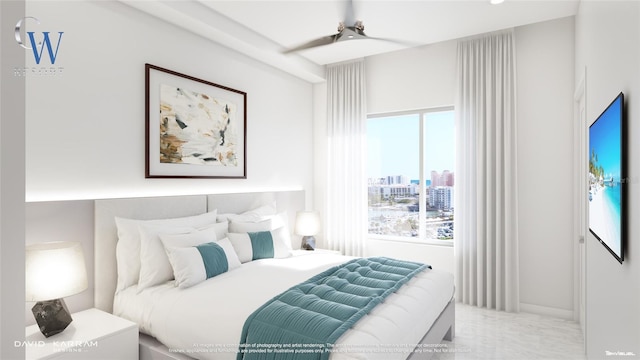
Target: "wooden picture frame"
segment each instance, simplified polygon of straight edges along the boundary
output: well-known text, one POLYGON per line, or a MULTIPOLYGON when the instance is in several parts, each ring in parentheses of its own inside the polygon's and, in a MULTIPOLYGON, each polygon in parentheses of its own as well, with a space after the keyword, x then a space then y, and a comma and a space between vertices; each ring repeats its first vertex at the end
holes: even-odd
POLYGON ((246 179, 246 121, 247 93, 150 64, 145 64, 145 146, 145 178, 231 178, 246 179))

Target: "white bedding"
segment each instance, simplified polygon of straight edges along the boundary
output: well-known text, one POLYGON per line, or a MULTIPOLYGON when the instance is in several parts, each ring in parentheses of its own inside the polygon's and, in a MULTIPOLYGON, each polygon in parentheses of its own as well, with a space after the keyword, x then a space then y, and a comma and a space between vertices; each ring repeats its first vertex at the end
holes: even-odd
MULTIPOLYGON (((141 331, 155 337, 173 351, 181 352, 198 359, 235 359, 241 332, 245 320, 252 312, 274 296, 324 270, 347 261, 353 258, 326 253, 305 252, 299 255, 284 259, 265 259, 246 263, 234 270, 215 277, 187 289, 179 289, 170 282, 144 290, 138 295, 136 285, 117 293, 114 300, 114 314, 131 320, 139 324, 141 331)), ((417 275, 397 292, 391 295, 338 340, 331 355, 331 360, 362 359, 404 359, 413 346, 418 343, 453 296, 453 276, 447 272, 429 269, 417 275)))

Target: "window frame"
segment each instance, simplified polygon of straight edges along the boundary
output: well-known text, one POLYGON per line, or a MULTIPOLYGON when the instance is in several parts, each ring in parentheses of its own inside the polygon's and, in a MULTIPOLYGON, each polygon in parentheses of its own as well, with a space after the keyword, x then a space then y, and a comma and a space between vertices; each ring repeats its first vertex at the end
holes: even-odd
MULTIPOLYGON (((419 115, 419 188, 419 204, 426 204, 427 189, 426 184, 426 170, 424 167, 424 153, 425 118, 427 114, 432 113, 450 111, 454 111, 455 118, 455 109, 453 105, 449 106, 443 106, 419 109, 411 110, 386 112, 367 114, 367 121, 370 119, 411 115, 419 115)), ((443 240, 427 238, 425 235, 426 229, 420 225, 418 237, 410 237, 395 235, 382 235, 369 233, 367 228, 367 239, 398 242, 427 245, 450 247, 454 245, 454 239, 443 240)), ((420 210, 418 216, 418 220, 420 224, 426 223, 426 212, 420 210)), ((455 173, 455 163, 453 170, 455 173)))

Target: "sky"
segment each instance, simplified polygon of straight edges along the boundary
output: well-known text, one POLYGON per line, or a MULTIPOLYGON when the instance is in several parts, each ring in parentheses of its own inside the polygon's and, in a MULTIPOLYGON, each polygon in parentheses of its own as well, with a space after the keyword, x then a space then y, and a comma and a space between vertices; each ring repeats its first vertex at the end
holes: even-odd
MULTIPOLYGON (((395 175, 405 175, 411 180, 419 180, 419 114, 414 115, 403 115, 368 119, 367 126, 368 157, 367 170, 367 177, 374 178, 395 175)), ((455 135, 453 111, 427 113, 425 121, 425 157, 427 176, 429 180, 432 169, 440 173, 444 170, 454 171, 455 162, 455 135)))

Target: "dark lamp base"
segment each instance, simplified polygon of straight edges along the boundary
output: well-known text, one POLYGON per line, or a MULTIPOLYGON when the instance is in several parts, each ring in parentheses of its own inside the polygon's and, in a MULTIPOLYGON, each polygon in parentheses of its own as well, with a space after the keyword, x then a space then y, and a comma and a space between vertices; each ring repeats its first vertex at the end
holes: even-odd
POLYGON ((36 303, 32 309, 35 318, 40 330, 45 337, 49 337, 65 330, 68 325, 72 322, 72 318, 66 305, 63 299, 56 299, 54 300, 40 301, 36 303))
POLYGON ((301 249, 308 250, 314 250, 315 248, 315 238, 312 236, 304 236, 302 239, 301 245, 301 249))

